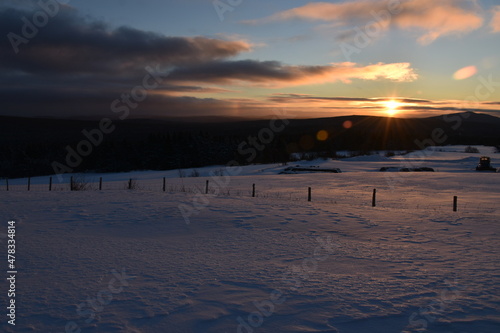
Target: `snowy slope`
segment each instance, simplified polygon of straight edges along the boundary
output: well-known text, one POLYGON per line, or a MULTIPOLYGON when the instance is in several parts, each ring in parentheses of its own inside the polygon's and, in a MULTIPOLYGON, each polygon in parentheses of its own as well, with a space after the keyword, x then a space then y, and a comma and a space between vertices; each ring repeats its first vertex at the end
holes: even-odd
MULTIPOLYGON (((464 154, 458 147, 452 152, 436 152, 422 162, 440 170, 432 173, 385 173, 376 171, 382 166, 401 163, 400 158, 355 158, 336 161, 298 162, 302 165, 323 165, 342 168, 342 174, 315 174, 277 175, 285 166, 248 166, 232 177, 210 177, 208 173, 221 167, 198 169, 202 177, 178 178, 178 171, 86 176, 106 179, 104 191, 66 191, 46 191, 47 178, 32 179, 32 192, 25 191, 26 180, 12 180, 10 192, 0 189, 0 245, 6 249, 7 221, 13 219, 17 221, 18 313, 15 329, 2 320, 0 330, 7 332, 120 332, 455 332, 498 333, 500 326, 500 281, 499 224, 500 174, 472 172, 480 154, 464 154), (130 177, 138 180, 139 189, 130 191, 122 189, 130 177), (452 199, 455 194, 459 199, 458 212, 452 212, 452 199), (377 188, 377 207, 371 207, 372 189, 377 188), (162 192, 161 177, 167 177, 167 192, 162 192), (206 178, 210 180, 210 195, 204 195, 206 178), (256 183, 257 197, 251 198, 251 186, 256 183), (307 201, 308 186, 312 188, 312 202, 307 201)), ((423 159, 418 156, 405 156, 407 163, 423 159)), ((500 159, 491 154, 494 166, 500 167, 500 159)), ((0 285, 3 295, 8 288, 5 279, 0 285)), ((0 251, 1 262, 6 262, 6 250, 0 251)))

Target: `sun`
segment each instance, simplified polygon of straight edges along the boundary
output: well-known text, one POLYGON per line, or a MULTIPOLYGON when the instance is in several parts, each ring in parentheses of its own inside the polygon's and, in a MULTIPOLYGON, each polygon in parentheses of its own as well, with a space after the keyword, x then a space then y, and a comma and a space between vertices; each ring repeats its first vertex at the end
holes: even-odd
POLYGON ((391 117, 395 115, 399 112, 398 108, 402 105, 401 103, 395 100, 384 101, 385 111, 391 117))

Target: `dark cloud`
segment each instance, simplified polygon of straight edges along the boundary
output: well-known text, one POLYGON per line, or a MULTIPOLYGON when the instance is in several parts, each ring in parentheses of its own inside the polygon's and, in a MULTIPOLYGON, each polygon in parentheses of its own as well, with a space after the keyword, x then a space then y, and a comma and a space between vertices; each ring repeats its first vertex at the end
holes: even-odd
MULTIPOLYGON (((46 25, 38 29, 38 33, 25 44, 18 44, 19 51, 17 55, 8 38, 2 38, 0 43, 0 68, 31 73, 71 73, 82 74, 121 73, 129 71, 141 70, 148 64, 158 64, 166 66, 195 63, 230 57, 251 49, 247 43, 239 41, 229 41, 200 37, 170 37, 123 26, 112 30, 103 22, 85 20, 69 9, 61 8, 59 14, 50 19, 46 25)), ((0 10, 0 36, 12 36, 12 32, 22 38, 23 17, 32 18, 33 13, 11 8, 0 10)))
MULTIPOLYGON (((364 102, 371 103, 376 102, 389 101, 394 98, 375 98, 341 97, 328 97, 316 96, 300 94, 274 94, 267 99, 274 102, 293 102, 294 100, 311 101, 325 101, 360 102, 364 102)), ((433 103, 432 101, 423 99, 405 98, 396 98, 396 100, 402 103, 422 104, 426 104, 433 103)))
MULTIPOLYGON (((70 89, 62 93, 53 89, 41 89, 29 89, 29 98, 26 98, 26 89, 0 89, 0 101, 2 101, 2 108, 0 115, 17 115, 37 117, 56 117, 60 118, 81 117, 103 117, 116 118, 122 114, 112 112, 111 103, 116 99, 120 100, 121 93, 127 93, 126 89, 122 91, 117 89, 104 91, 94 90, 70 89)), ((251 111, 239 103, 211 98, 198 98, 190 96, 170 96, 153 91, 144 101, 137 103, 137 108, 129 108, 130 113, 127 118, 168 117, 185 116, 227 115, 242 116, 251 111)))
MULTIPOLYGON (((177 68, 172 71, 169 76, 173 81, 207 81, 219 83, 224 83, 236 80, 247 81, 262 82, 268 80, 290 80, 294 78, 294 74, 282 66, 281 62, 275 61, 239 60, 241 61, 219 61, 201 64, 193 66, 177 68)), ((319 67, 305 68, 302 71, 312 73, 314 71, 318 72, 323 70, 319 67)))
POLYGON ((194 65, 187 67, 180 67, 173 69, 170 73, 169 78, 174 81, 201 82, 210 82, 220 84, 231 84, 246 83, 262 85, 278 86, 316 84, 340 81, 349 83, 352 79, 371 80, 387 79, 392 81, 407 82, 416 80, 417 75, 408 63, 394 63, 388 64, 380 63, 366 66, 362 66, 352 63, 339 63, 320 66, 286 65, 276 61, 241 60, 237 61, 219 60, 194 65))
POLYGON ((476 107, 471 107, 474 105, 468 104, 463 104, 463 108, 455 107, 447 106, 449 107, 442 107, 420 106, 403 106, 398 109, 412 111, 429 111, 436 112, 440 114, 447 112, 451 112, 455 111, 460 112, 466 112, 466 111, 470 112, 489 113, 493 113, 500 112, 500 110, 478 108, 476 107))
MULTIPOLYGON (((0 5, 0 115, 47 116, 69 117, 76 116, 112 116, 111 103, 125 94, 130 94, 132 89, 143 84, 144 78, 152 74, 144 68, 149 65, 157 75, 161 73, 162 83, 148 93, 148 97, 130 112, 130 117, 210 115, 239 115, 269 112, 273 102, 292 102, 302 100, 305 105, 315 101, 371 102, 384 100, 380 99, 337 97, 318 97, 295 94, 272 95, 267 101, 251 100, 224 100, 213 98, 201 98, 199 94, 228 92, 217 85, 289 86, 332 82, 349 82, 353 79, 366 80, 376 80, 385 79, 400 82, 416 80, 417 76, 409 63, 375 64, 364 66, 352 63, 342 63, 319 66, 287 65, 277 61, 235 60, 230 58, 250 50, 250 45, 243 41, 231 41, 200 37, 171 37, 127 27, 111 28, 104 22, 83 18, 70 6, 61 6, 58 14, 53 17, 25 44, 18 44, 19 52, 15 52, 7 36, 23 36, 23 16, 30 21, 34 14, 19 6, 7 8, 0 5)), ((416 104, 432 103, 424 100, 407 99, 399 101, 416 104)), ((342 108, 335 106, 321 106, 317 107, 342 108)))
POLYGON ((307 95, 293 94, 276 94, 268 98, 269 101, 276 102, 284 103, 293 102, 294 100, 311 101, 339 101, 358 102, 373 101, 368 98, 362 98, 340 97, 324 97, 307 95))
MULTIPOLYGON (((141 84, 148 73, 144 68, 149 65, 155 73, 166 72, 176 66, 185 66, 232 57, 249 50, 251 45, 242 41, 230 41, 201 37, 171 37, 123 26, 113 29, 103 22, 83 18, 69 6, 61 6, 57 15, 50 18, 46 25, 39 27, 35 36, 26 36, 23 31, 26 20, 32 21, 34 12, 18 6, 7 7, 4 2, 0 7, 0 101, 0 115, 45 116, 67 117, 76 116, 111 115, 110 104, 124 94, 130 93, 132 88, 141 84), (11 41, 15 35, 28 41, 19 45, 17 54, 12 46, 11 41)), ((131 117, 188 115, 216 114, 234 109, 232 104, 220 100, 177 95, 187 93, 223 92, 223 89, 196 85, 174 84, 165 81, 153 91, 149 91, 147 99, 141 102, 131 117), (168 96, 173 92, 177 96, 168 96)), ((35 11, 41 8, 31 7, 35 11)))

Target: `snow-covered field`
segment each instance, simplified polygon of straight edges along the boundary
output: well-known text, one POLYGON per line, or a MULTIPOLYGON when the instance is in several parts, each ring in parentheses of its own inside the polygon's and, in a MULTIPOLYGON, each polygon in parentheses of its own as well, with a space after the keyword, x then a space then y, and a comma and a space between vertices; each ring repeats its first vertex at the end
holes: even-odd
POLYGON ((16 220, 16 327, 7 324, 7 279, 0 284, 4 312, 0 330, 7 332, 334 332, 348 333, 369 332, 470 332, 479 333, 500 332, 500 173, 473 172, 480 155, 491 155, 493 166, 500 167, 500 156, 490 147, 480 147, 481 154, 464 154, 464 147, 454 146, 388 158, 377 155, 333 161, 296 162, 301 166, 312 165, 341 168, 341 174, 321 173, 278 175, 287 166, 257 165, 231 170, 235 175, 220 176, 222 167, 198 168, 200 177, 179 178, 179 171, 145 171, 121 174, 85 175, 88 182, 104 178, 103 191, 68 191, 68 185, 54 181, 54 191, 48 192, 48 177, 31 178, 31 192, 26 191, 26 179, 10 180, 8 193, 3 183, 0 187, 0 258, 7 276, 7 221, 16 220), (427 166, 438 172, 378 172, 383 167, 427 166), (137 190, 124 190, 129 178, 136 180, 137 190), (377 188, 377 207, 372 207, 372 190, 377 188), (453 196, 458 196, 458 212, 452 210, 453 196), (312 188, 312 202, 307 202, 308 186, 312 188), (252 184, 256 184, 256 197, 251 197, 252 184), (166 177, 166 192, 162 191, 162 177, 166 177), (209 195, 204 194, 207 178, 209 182, 209 195))

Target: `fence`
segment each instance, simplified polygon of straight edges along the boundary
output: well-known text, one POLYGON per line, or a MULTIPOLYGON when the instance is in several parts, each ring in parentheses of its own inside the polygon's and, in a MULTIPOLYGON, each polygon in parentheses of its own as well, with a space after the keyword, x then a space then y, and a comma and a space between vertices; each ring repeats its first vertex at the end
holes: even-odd
POLYGON ((249 176, 234 177, 227 186, 213 179, 193 178, 166 178, 113 180, 107 181, 102 177, 84 178, 73 176, 63 183, 55 182, 52 177, 31 179, 0 180, 0 191, 18 192, 22 191, 39 192, 78 191, 116 191, 120 190, 135 191, 148 191, 170 193, 186 193, 236 197, 254 197, 272 200, 306 201, 318 203, 339 204, 357 206, 408 209, 424 209, 440 211, 478 211, 490 213, 497 210, 496 201, 487 200, 478 203, 476 194, 469 192, 462 193, 459 202, 459 196, 449 191, 441 193, 437 197, 431 198, 424 192, 409 191, 402 187, 396 190, 376 189, 368 185, 328 187, 328 185, 302 186, 295 183, 287 185, 275 185, 268 183, 257 183, 249 176))

